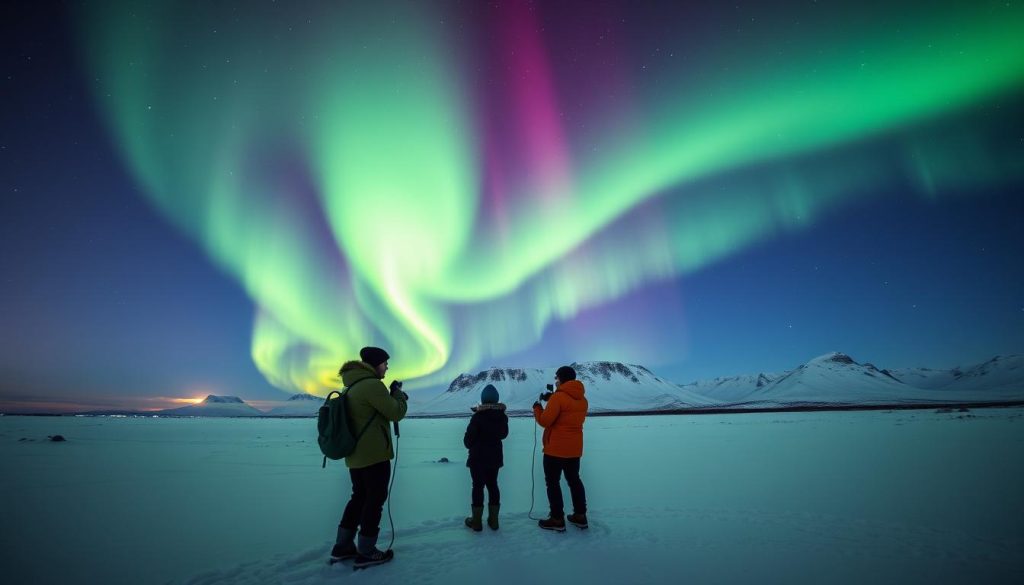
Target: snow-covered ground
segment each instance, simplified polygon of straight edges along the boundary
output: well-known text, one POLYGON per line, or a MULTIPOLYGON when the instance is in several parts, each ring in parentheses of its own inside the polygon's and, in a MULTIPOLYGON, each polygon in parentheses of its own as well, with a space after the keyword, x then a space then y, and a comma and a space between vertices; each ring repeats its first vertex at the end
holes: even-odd
MULTIPOLYGON (((460 523, 468 508, 470 485, 461 438, 467 419, 404 420, 392 510, 397 533, 394 563, 358 572, 324 563, 350 484, 343 465, 334 463, 321 470, 313 419, 201 419, 0 417, 0 554, 4 583, 299 583, 617 583, 1018 583, 1024 573, 1024 408, 942 413, 932 411, 776 413, 685 416, 600 417, 588 420, 582 472, 591 506, 589 531, 541 532, 529 518, 533 421, 513 418, 500 482, 503 492, 503 525, 499 532, 470 533, 460 523), (61 444, 44 440, 57 432, 69 439, 61 444)), ((535 516, 547 511, 538 462, 535 516)))

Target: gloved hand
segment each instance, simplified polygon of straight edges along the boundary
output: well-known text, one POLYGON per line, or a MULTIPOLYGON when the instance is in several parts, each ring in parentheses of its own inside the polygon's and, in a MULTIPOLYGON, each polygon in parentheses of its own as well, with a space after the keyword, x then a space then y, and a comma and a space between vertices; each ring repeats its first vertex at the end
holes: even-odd
POLYGON ((397 380, 393 380, 389 386, 390 390, 391 396, 403 400, 408 400, 408 395, 402 391, 402 382, 397 380))
POLYGON ((533 404, 533 408, 535 409, 537 408, 541 408, 543 411, 543 408, 540 402, 541 401, 535 401, 533 404))

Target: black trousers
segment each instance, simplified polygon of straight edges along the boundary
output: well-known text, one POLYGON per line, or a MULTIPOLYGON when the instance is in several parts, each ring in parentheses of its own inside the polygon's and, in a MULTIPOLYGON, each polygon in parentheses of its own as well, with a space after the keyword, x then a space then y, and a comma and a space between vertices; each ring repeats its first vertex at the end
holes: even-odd
POLYGON ((352 495, 345 509, 339 526, 354 532, 358 529, 361 535, 368 537, 376 537, 379 533, 383 507, 388 495, 388 483, 390 479, 391 471, 390 461, 384 461, 367 467, 349 470, 352 483, 352 495))
POLYGON ((574 514, 585 514, 587 510, 584 485, 579 475, 580 463, 580 458, 563 458, 550 456, 545 454, 543 458, 543 466, 550 508, 550 517, 555 518, 564 518, 564 506, 560 483, 560 475, 564 472, 566 480, 569 486, 574 514))
POLYGON ((472 482, 472 506, 483 506, 483 490, 486 485, 488 495, 488 501, 490 505, 500 505, 500 493, 497 482, 499 468, 482 468, 470 466, 470 471, 472 482))

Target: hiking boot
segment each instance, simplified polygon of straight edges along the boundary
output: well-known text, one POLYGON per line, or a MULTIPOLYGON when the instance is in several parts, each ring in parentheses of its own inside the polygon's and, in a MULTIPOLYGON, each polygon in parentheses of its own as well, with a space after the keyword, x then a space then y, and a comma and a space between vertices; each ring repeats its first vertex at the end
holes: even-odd
POLYGON ((381 551, 375 548, 370 554, 365 554, 361 553, 357 556, 353 565, 353 569, 361 569, 372 566, 383 564, 393 560, 394 555, 392 550, 381 551))
POLYGON ((474 531, 478 532, 482 531, 482 522, 483 506, 472 506, 471 509, 472 516, 465 518, 464 522, 466 526, 474 531))
POLYGON ((393 550, 381 551, 376 548, 377 536, 368 537, 361 534, 358 537, 358 554, 353 565, 353 569, 360 569, 389 562, 393 559, 393 550))
POLYGON ((499 519, 498 521, 500 505, 498 504, 492 504, 488 506, 488 512, 487 523, 490 529, 495 530, 499 530, 499 519))
POLYGON ((567 516, 566 518, 568 522, 581 529, 587 529, 588 525, 587 518, 585 513, 575 514, 575 513, 567 516))
POLYGON ((336 544, 333 547, 331 551, 331 560, 335 562, 356 558, 359 554, 354 542, 350 541, 349 542, 336 544))
POLYGON ((336 542, 331 551, 330 558, 331 563, 337 562, 354 558, 358 555, 358 551, 354 542, 355 534, 355 530, 345 528, 339 525, 337 532, 336 542))
POLYGON ((558 532, 563 532, 566 530, 564 518, 549 517, 549 518, 538 522, 539 527, 546 530, 552 530, 558 532))

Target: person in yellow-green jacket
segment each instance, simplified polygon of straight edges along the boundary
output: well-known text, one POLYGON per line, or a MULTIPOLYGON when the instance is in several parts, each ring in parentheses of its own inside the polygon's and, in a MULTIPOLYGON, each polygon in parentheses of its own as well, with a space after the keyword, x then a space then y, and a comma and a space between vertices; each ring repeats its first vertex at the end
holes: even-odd
POLYGON ((389 562, 393 557, 392 550, 380 551, 376 546, 384 504, 388 495, 388 485, 391 475, 391 460, 395 457, 390 423, 399 421, 406 415, 408 397, 401 389, 401 382, 393 381, 388 389, 382 381, 388 369, 389 354, 385 350, 375 347, 363 347, 360 352, 360 360, 346 362, 339 371, 344 386, 351 429, 366 429, 359 439, 354 450, 345 460, 351 476, 352 492, 338 527, 336 543, 330 553, 333 560, 355 559, 355 566, 359 568, 389 562))

